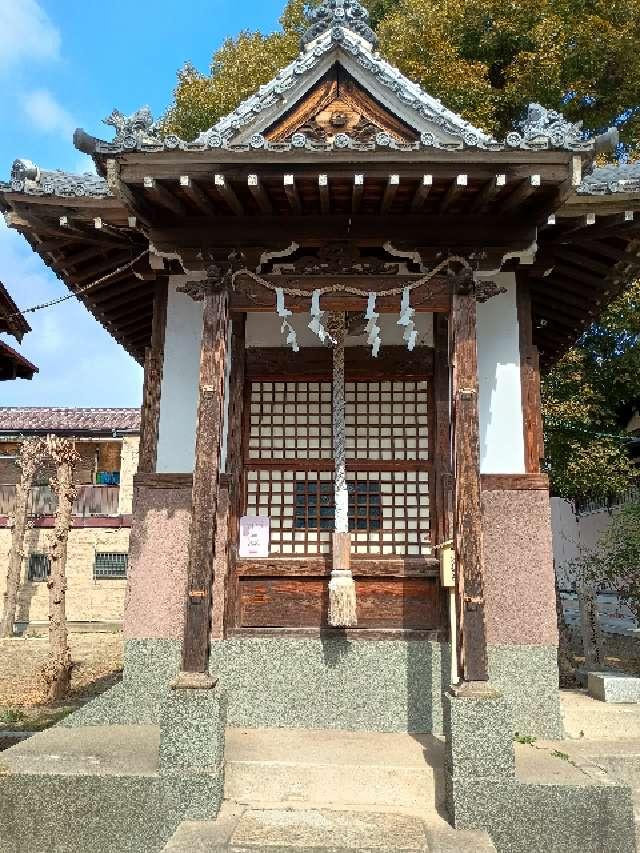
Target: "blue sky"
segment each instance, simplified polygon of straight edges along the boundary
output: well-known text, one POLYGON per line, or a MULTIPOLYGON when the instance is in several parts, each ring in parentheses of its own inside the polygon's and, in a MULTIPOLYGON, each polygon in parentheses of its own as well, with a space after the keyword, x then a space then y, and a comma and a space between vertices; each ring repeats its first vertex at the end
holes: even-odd
MULTIPOLYGON (((148 103, 155 115, 160 115, 170 101, 177 69, 188 60, 206 71, 213 51, 225 37, 246 29, 275 30, 284 0, 137 0, 109 0, 108 4, 82 0, 0 0, 0 175, 8 179, 13 159, 27 157, 42 167, 84 171, 91 167, 90 161, 74 149, 71 138, 75 126, 108 139, 113 131, 100 123, 115 106, 127 114, 148 103)), ((0 405, 137 406, 141 403, 142 371, 77 302, 69 301, 60 306, 27 316, 33 331, 26 336, 19 351, 40 367, 40 373, 31 381, 0 382, 0 405)), ((0 277, 21 309, 67 292, 20 235, 7 229, 0 218, 0 277)))

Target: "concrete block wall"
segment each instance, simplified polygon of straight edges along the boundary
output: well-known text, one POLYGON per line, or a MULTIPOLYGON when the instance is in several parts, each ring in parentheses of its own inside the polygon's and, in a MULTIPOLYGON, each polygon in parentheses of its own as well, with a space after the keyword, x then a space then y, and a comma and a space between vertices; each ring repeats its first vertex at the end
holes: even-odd
MULTIPOLYGON (((67 569, 68 588, 66 598, 67 617, 70 622, 93 623, 122 623, 127 580, 93 580, 93 569, 96 550, 128 553, 130 529, 126 528, 75 528, 70 532, 67 569)), ((23 565, 16 622, 34 624, 47 623, 48 609, 48 591, 46 582, 28 582, 28 556, 23 565)), ((46 553, 53 537, 53 528, 34 528, 27 532, 25 553, 37 552, 46 553)), ((11 542, 11 529, 0 527, 0 596, 4 595, 11 542)))

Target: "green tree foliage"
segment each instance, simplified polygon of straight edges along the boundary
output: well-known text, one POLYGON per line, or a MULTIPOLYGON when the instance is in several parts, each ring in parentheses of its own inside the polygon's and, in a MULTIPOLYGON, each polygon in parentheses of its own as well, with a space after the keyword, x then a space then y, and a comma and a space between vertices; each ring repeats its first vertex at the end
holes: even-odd
POLYGON ((640 398, 640 281, 635 281, 609 307, 598 324, 588 329, 577 346, 568 352, 547 375, 543 384, 543 405, 545 417, 546 454, 555 493, 569 498, 602 497, 625 490, 637 473, 626 451, 624 425, 629 412, 640 398))
POLYGON ((619 597, 631 610, 636 620, 640 623, 640 500, 626 503, 619 512, 614 514, 611 526, 604 535, 600 544, 604 577, 618 593, 619 597))

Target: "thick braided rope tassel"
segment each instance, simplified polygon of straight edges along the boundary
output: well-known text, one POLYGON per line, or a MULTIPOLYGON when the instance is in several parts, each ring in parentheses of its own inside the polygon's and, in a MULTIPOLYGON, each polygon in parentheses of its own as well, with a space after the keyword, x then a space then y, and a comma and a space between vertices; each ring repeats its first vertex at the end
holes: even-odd
POLYGON ((350 569, 350 537, 348 519, 348 494, 346 478, 346 447, 345 396, 345 347, 346 325, 344 313, 335 313, 331 319, 331 334, 336 342, 333 349, 333 437, 335 464, 335 531, 333 537, 333 563, 329 589, 329 624, 334 627, 351 627, 357 625, 356 598, 355 584, 350 569))

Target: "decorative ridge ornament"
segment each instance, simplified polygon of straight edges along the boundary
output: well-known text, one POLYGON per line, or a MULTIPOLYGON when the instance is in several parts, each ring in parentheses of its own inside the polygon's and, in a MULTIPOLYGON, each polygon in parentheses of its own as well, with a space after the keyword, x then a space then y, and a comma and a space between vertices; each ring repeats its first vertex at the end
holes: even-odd
POLYGON ((126 117, 120 110, 114 109, 110 115, 103 120, 103 124, 115 128, 116 132, 113 144, 121 144, 125 149, 134 150, 142 144, 147 143, 157 144, 161 138, 159 123, 154 122, 153 114, 148 106, 144 106, 132 114, 126 117))
POLYGON ((324 0, 321 5, 312 11, 310 15, 312 21, 311 25, 303 35, 301 42, 303 49, 320 36, 336 27, 341 27, 349 30, 357 34, 373 47, 377 46, 378 40, 376 35, 369 25, 369 11, 357 0, 324 0))
POLYGON ((583 129, 583 122, 570 123, 561 112, 546 108, 538 103, 532 103, 528 106, 526 115, 518 124, 519 131, 514 131, 508 134, 506 138, 507 145, 516 148, 525 147, 530 150, 556 148, 574 150, 593 150, 593 140, 586 139, 583 129))

